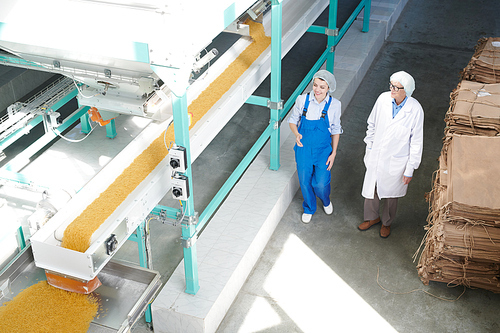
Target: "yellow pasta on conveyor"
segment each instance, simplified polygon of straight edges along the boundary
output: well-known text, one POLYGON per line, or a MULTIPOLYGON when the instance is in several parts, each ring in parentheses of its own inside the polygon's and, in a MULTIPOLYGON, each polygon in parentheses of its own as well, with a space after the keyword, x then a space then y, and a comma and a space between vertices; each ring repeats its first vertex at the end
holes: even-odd
MULTIPOLYGON (((62 246, 66 248, 81 252, 85 252, 90 245, 91 236, 100 226, 139 184, 143 181, 162 160, 168 154, 164 144, 163 134, 151 143, 113 183, 67 227, 64 233, 62 246)), ((265 36, 263 25, 251 21, 246 22, 250 27, 250 34, 253 41, 218 78, 211 83, 208 88, 201 93, 199 97, 190 104, 187 110, 193 114, 191 129, 229 89, 270 44, 270 37, 265 36)), ((169 127, 166 142, 172 141, 174 137, 173 127, 169 127)))
POLYGON ((96 299, 89 295, 69 292, 51 286, 45 281, 42 281, 24 290, 11 300, 0 307, 0 332, 11 333, 84 333, 88 331, 91 322, 97 313, 99 305, 96 299))

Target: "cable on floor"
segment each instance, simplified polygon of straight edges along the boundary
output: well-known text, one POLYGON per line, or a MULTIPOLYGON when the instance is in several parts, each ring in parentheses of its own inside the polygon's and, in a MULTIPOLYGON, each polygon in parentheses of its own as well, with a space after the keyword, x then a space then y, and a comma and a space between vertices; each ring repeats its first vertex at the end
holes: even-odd
POLYGON ((380 269, 381 268, 377 267, 377 283, 381 289, 382 289, 387 292, 394 294, 399 295, 409 294, 415 292, 420 291, 430 296, 434 297, 443 301, 452 302, 458 301, 464 294, 466 290, 466 288, 464 285, 464 289, 462 293, 455 299, 448 299, 440 297, 429 292, 423 289, 416 289, 406 292, 396 292, 389 290, 381 285, 379 281, 379 275, 380 269))

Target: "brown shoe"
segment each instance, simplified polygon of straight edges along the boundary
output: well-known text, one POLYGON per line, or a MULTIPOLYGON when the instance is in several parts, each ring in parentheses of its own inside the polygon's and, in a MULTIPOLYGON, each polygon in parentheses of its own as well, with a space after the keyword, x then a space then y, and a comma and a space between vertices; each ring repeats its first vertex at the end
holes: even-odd
POLYGON ((365 221, 361 224, 358 227, 359 230, 363 231, 367 230, 374 225, 380 222, 380 217, 374 220, 365 221))
POLYGON ((386 226, 382 225, 380 231, 380 236, 383 238, 387 238, 390 234, 390 226, 386 226))

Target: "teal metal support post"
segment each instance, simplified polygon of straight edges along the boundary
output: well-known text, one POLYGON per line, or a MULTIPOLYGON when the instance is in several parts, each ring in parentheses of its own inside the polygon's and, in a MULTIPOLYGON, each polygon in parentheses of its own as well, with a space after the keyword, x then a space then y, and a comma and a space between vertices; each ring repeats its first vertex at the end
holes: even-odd
POLYGON ((279 115, 279 109, 283 108, 277 105, 282 105, 281 100, 281 59, 282 15, 282 7, 281 0, 272 0, 272 14, 271 50, 271 108, 270 121, 274 128, 270 140, 270 170, 278 170, 280 166, 280 138, 279 115))
MULTIPOLYGON (((181 220, 182 237, 184 249, 184 263, 186 286, 185 292, 189 294, 196 294, 199 289, 198 270, 196 243, 191 242, 196 232, 196 224, 192 223, 189 217, 194 216, 194 204, 193 197, 191 194, 187 201, 183 201, 184 214, 187 219, 181 220), (191 222, 185 222, 186 220, 191 222)), ((189 189, 193 190, 192 181, 191 158, 190 151, 189 128, 189 122, 187 108, 187 98, 185 92, 183 96, 179 97, 172 93, 172 100, 174 124, 175 141, 177 145, 186 148, 187 168, 184 174, 188 179, 188 185, 189 189)))
POLYGON ((18 229, 18 235, 17 233, 18 238, 18 242, 20 250, 21 251, 26 247, 26 243, 24 234, 22 226, 21 225, 18 229))
POLYGON ((362 32, 368 32, 369 30, 369 21, 371 9, 371 0, 364 0, 364 8, 363 25, 362 32))
MULTIPOLYGON (((139 262, 141 267, 146 268, 151 268, 148 265, 147 255, 146 248, 146 230, 145 232, 146 221, 143 221, 136 229, 135 233, 129 236, 129 240, 137 242, 138 244, 139 262)), ((151 323, 152 321, 151 305, 149 303, 145 312, 145 318, 146 322, 151 323)))
POLYGON ((80 119, 81 127, 81 132, 87 134, 91 131, 90 118, 88 113, 86 113, 82 115, 80 119))
POLYGON ((106 129, 107 137, 113 139, 117 134, 115 122, 115 119, 111 119, 110 124, 109 122, 106 126, 106 129))
MULTIPOLYGON (((337 43, 336 36, 328 35, 327 42, 327 47, 330 51, 330 52, 327 58, 326 69, 332 73, 334 72, 335 47, 337 43)), ((329 9, 328 29, 332 31, 337 29, 337 18, 338 0, 330 0, 329 9)))

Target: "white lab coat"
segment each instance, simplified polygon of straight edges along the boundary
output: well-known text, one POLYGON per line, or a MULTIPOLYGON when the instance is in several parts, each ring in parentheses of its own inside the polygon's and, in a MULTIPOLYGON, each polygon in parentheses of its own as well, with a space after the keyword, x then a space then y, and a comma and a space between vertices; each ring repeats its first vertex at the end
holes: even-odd
POLYGON ((378 198, 395 198, 402 197, 406 194, 408 185, 403 185, 403 176, 412 177, 414 170, 418 168, 421 161, 423 146, 423 131, 424 113, 422 107, 416 99, 409 96, 405 104, 396 116, 392 118, 392 98, 389 92, 384 92, 378 98, 367 121, 368 127, 365 138, 366 146, 364 161, 366 169, 362 192, 363 197, 373 199, 376 185, 378 198))

